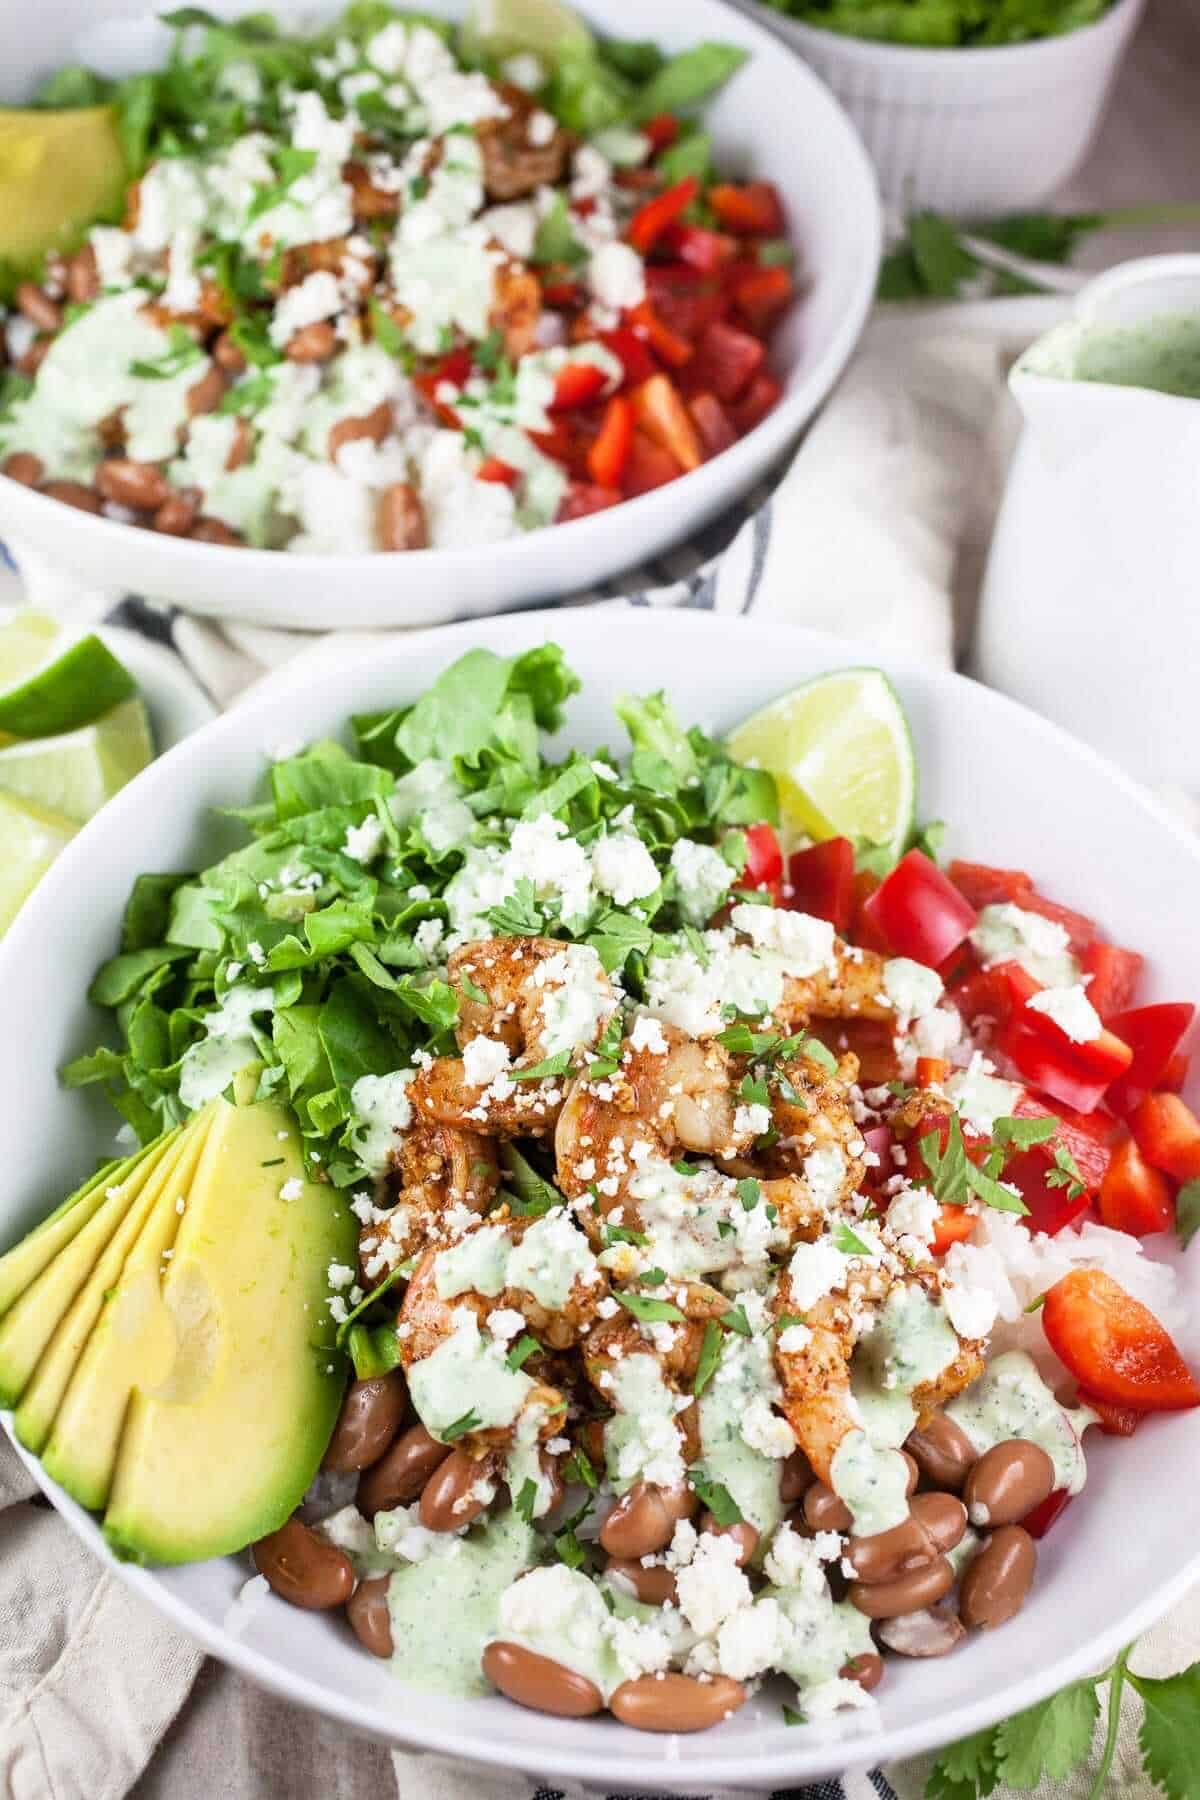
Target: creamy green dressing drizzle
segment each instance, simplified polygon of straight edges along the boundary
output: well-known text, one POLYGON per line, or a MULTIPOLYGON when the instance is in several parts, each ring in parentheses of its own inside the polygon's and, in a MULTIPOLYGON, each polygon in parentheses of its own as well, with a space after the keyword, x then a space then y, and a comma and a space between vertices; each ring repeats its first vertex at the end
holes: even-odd
POLYGON ((504 1346, 482 1336, 475 1315, 464 1307, 454 1313, 455 1329, 431 1355, 415 1363, 408 1371, 409 1390, 420 1420, 434 1437, 443 1438, 446 1431, 468 1414, 473 1416, 473 1430, 512 1425, 534 1385, 529 1375, 507 1368, 504 1346))
POLYGON ((763 1550, 783 1517, 780 1495, 780 1461, 752 1447, 741 1434, 750 1404, 776 1388, 771 1362, 769 1342, 765 1334, 746 1339, 727 1334, 720 1365, 702 1395, 699 1404, 702 1453, 706 1473, 728 1490, 746 1519, 757 1528, 763 1550))
POLYGON ((1040 1445, 1055 1465, 1056 1487, 1076 1495, 1086 1482, 1086 1462, 1081 1441, 1082 1432, 1096 1417, 1087 1408, 1067 1409, 1061 1405, 1042 1378, 1031 1357, 1023 1351, 1009 1351, 996 1358, 974 1384, 946 1405, 945 1412, 958 1424, 979 1454, 1006 1440, 1018 1438, 1040 1445))
POLYGON ((795 1630, 778 1660, 778 1668, 802 1689, 832 1679, 850 1658, 875 1651, 868 1619, 848 1602, 834 1602, 827 1589, 814 1587, 766 1587, 763 1596, 775 1599, 795 1630))
POLYGON ((610 1641, 610 1614, 599 1589, 588 1577, 561 1564, 532 1571, 500 1597, 498 1624, 491 1633, 565 1666, 592 1681, 607 1699, 623 1677, 610 1641))
POLYGON ((608 1478, 618 1496, 642 1478, 668 1486, 683 1478, 684 1469, 675 1422, 679 1398, 666 1384, 656 1357, 637 1352, 622 1359, 612 1371, 612 1386, 606 1390, 616 1410, 603 1429, 608 1478))
MULTIPOLYGON (((483 1648, 496 1633, 501 1595, 535 1557, 535 1538, 532 1529, 511 1511, 490 1520, 485 1527, 458 1541, 454 1555, 433 1557, 397 1570, 389 1579, 388 1602, 394 1651, 390 1666, 408 1685, 462 1698, 491 1692, 480 1665, 483 1648)), ((596 1603, 606 1611, 597 1594, 596 1603)))
POLYGON ((438 1296, 448 1300, 469 1291, 496 1298, 506 1287, 524 1290, 549 1311, 562 1310, 577 1278, 595 1279, 596 1260, 585 1238, 563 1208, 556 1208, 530 1226, 516 1243, 503 1226, 484 1226, 438 1256, 434 1270, 438 1296))

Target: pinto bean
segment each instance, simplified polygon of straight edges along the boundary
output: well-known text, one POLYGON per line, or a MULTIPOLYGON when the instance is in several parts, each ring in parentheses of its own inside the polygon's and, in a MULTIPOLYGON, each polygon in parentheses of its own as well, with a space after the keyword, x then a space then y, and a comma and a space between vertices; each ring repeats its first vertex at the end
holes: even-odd
POLYGON ((409 483, 393 483, 380 494, 377 511, 377 531, 381 549, 397 551, 424 549, 428 544, 427 528, 424 510, 418 494, 409 483))
POLYGON ((421 1495, 419 1509, 421 1522, 428 1530, 441 1532, 457 1530, 480 1516, 490 1503, 492 1496, 491 1467, 487 1461, 473 1458, 464 1447, 453 1451, 440 1465, 426 1483, 421 1495))
POLYGON ((857 1682, 859 1686, 869 1693, 879 1686, 884 1674, 884 1666, 882 1658, 876 1654, 863 1652, 848 1660, 839 1671, 840 1678, 857 1682))
POLYGON ((153 464, 122 458, 115 458, 100 463, 95 474, 96 487, 105 499, 138 511, 155 511, 171 496, 171 487, 162 472, 153 464))
POLYGON ((907 1437, 906 1448, 912 1455, 925 1479, 938 1489, 960 1491, 970 1469, 978 1457, 970 1441, 954 1420, 941 1412, 933 1414, 907 1437))
POLYGON ((346 1472, 362 1470, 377 1462, 394 1441, 403 1419, 407 1403, 407 1387, 402 1372, 397 1369, 382 1377, 353 1381, 348 1388, 321 1467, 329 1471, 346 1472))
POLYGON ((599 1688, 586 1677, 565 1666, 514 1643, 498 1640, 487 1645, 482 1656, 482 1672, 502 1694, 524 1707, 556 1716, 573 1718, 590 1716, 603 1710, 604 1700, 599 1688))
POLYGON ((622 1723, 639 1730, 679 1734, 701 1731, 717 1724, 744 1705, 746 1697, 745 1687, 730 1678, 721 1676, 703 1682, 681 1673, 649 1674, 622 1683, 609 1699, 610 1710, 622 1723))
POLYGON ((393 422, 392 407, 386 400, 365 415, 340 420, 330 428, 327 441, 327 453, 330 459, 336 461, 338 453, 344 444, 355 441, 366 440, 378 444, 387 436, 393 422))
POLYGON ((293 362, 304 364, 324 362, 330 359, 336 352, 338 343, 335 327, 327 320, 320 320, 301 327, 290 339, 285 350, 286 357, 293 362))
POLYGON ((780 1470, 780 1499, 785 1506, 800 1500, 817 1479, 803 1451, 798 1448, 782 1462, 780 1470))
POLYGON ((844 1501, 822 1482, 816 1482, 805 1492, 802 1509, 805 1520, 814 1531, 828 1531, 849 1532, 853 1525, 853 1516, 844 1501))
POLYGON ((759 1532, 754 1525, 745 1520, 727 1526, 720 1524, 711 1512, 705 1511, 699 1528, 703 1534, 729 1537, 735 1540, 738 1547, 737 1565, 743 1568, 750 1560, 758 1546, 759 1532))
POLYGON ((639 1560, 610 1557, 606 1566, 606 1573, 623 1579, 631 1584, 639 1601, 651 1605, 675 1604, 677 1596, 675 1573, 661 1564, 646 1566, 639 1560))
POLYGON ((1022 1608, 1036 1572, 1037 1552, 1033 1537, 1018 1525, 1006 1525, 993 1532, 964 1572, 960 1586, 960 1610, 963 1623, 969 1626, 990 1629, 1007 1622, 1022 1608))
POLYGON ((41 490, 47 496, 79 510, 93 514, 99 514, 102 509, 102 500, 97 492, 83 484, 70 481, 55 481, 47 483, 41 490))
POLYGON ((153 521, 154 529, 163 534, 182 537, 189 535, 198 518, 201 500, 197 489, 171 495, 155 513, 153 521))
POLYGON ((26 280, 18 285, 15 295, 15 303, 21 314, 35 325, 39 331, 53 333, 60 330, 63 322, 63 311, 61 306, 36 284, 26 280))
POLYGON ((1050 1456, 1040 1446, 1025 1440, 1012 1439, 993 1446, 973 1466, 966 1480, 963 1495, 971 1524, 979 1526, 1002 1526, 1016 1523, 1049 1496, 1055 1485, 1055 1470, 1050 1456))
POLYGON ((888 1648, 899 1654, 912 1658, 932 1658, 948 1654, 965 1635, 964 1628, 956 1612, 938 1605, 878 1622, 876 1629, 879 1640, 888 1648))
POLYGON ((241 536, 221 520, 206 515, 199 518, 191 529, 189 535, 192 540, 231 547, 243 547, 244 541, 241 536))
POLYGON ((187 390, 186 403, 189 419, 212 413, 217 407, 224 395, 227 385, 226 377, 221 368, 214 364, 187 390))
POLYGON ((347 1617, 359 1641, 374 1655, 381 1658, 389 1658, 393 1653, 393 1642, 387 1597, 390 1578, 385 1575, 360 1582, 346 1604, 347 1617))
POLYGON ((889 1582, 909 1569, 919 1568, 932 1561, 938 1553, 930 1535, 918 1517, 911 1513, 909 1517, 896 1527, 868 1536, 851 1536, 847 1549, 847 1555, 860 1581, 867 1583, 889 1582))
POLYGON ((915 1495, 911 1503, 911 1514, 921 1525, 939 1553, 944 1553, 956 1547, 967 1529, 967 1514, 965 1506, 955 1495, 932 1492, 915 1495))
POLYGON ((37 487, 42 480, 45 472, 44 465, 37 456, 29 452, 13 452, 0 465, 0 471, 10 479, 22 485, 37 487))
POLYGON ((418 1497, 435 1471, 451 1454, 450 1447, 433 1438, 423 1425, 418 1423, 406 1430, 364 1475, 359 1484, 357 1503, 360 1511, 369 1519, 380 1511, 389 1511, 400 1505, 409 1504, 418 1497))
POLYGON ((294 1516, 282 1527, 253 1546, 252 1553, 256 1568, 267 1580, 272 1589, 291 1604, 309 1610, 328 1610, 347 1602, 354 1587, 354 1572, 348 1556, 294 1516))
POLYGON ((616 1503, 609 1512, 600 1531, 600 1544, 612 1557, 637 1559, 663 1549, 672 1539, 676 1523, 696 1510, 698 1503, 694 1494, 685 1487, 665 1489, 650 1483, 636 1482, 616 1503))
POLYGON ((909 1569, 887 1581, 873 1582, 857 1581, 850 1584, 847 1597, 858 1610, 873 1619, 888 1619, 931 1606, 949 1590, 955 1580, 951 1564, 942 1556, 913 1569, 909 1569))

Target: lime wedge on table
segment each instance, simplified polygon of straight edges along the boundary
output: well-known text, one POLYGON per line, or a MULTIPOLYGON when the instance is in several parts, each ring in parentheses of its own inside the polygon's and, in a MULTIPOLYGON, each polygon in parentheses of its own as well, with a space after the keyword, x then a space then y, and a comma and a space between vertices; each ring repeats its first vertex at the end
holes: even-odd
POLYGON ((55 657, 55 636, 47 634, 39 615, 21 614, 0 630, 0 680, 5 683, 0 695, 0 731, 24 738, 40 738, 72 731, 95 720, 136 693, 134 678, 95 635, 83 636, 55 657))
POLYGON ((20 907, 55 858, 77 830, 75 823, 49 809, 0 793, 0 934, 8 928, 20 907))
POLYGON ((552 66, 563 56, 587 56, 595 44, 591 33, 575 12, 558 0, 475 0, 459 29, 460 46, 465 56, 500 58, 524 52, 532 52, 552 66))
POLYGON ((906 716, 894 688, 880 670, 850 669, 819 677, 787 693, 736 728, 727 739, 728 750, 738 761, 755 763, 776 775, 784 826, 819 839, 840 835, 900 852, 914 827, 917 786, 916 759, 906 716))
POLYGON ((123 702, 93 724, 69 734, 13 743, 0 750, 0 790, 59 812, 77 824, 88 821, 116 792, 152 761, 154 749, 144 704, 136 698, 123 702))

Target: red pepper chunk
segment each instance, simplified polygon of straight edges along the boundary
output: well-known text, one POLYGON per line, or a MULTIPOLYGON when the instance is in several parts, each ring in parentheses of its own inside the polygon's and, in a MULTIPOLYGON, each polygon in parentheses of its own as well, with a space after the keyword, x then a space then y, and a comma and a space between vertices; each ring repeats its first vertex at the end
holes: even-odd
POLYGON ((608 376, 596 363, 583 360, 568 363, 558 372, 551 409, 557 411, 574 409, 587 405, 599 396, 607 384, 608 376))
POLYGON ((1200 1387, 1159 1319, 1103 1271, 1075 1269, 1056 1283, 1047 1293, 1042 1311, 1043 1328, 1052 1348, 1083 1388, 1105 1401, 1140 1412, 1183 1410, 1200 1405, 1200 1387))
POLYGON ((1078 1393, 1079 1403, 1096 1413, 1102 1434, 1109 1436, 1131 1437, 1145 1415, 1133 1409, 1113 1404, 1081 1388, 1078 1393))
POLYGON ((1200 1178, 1200 1121, 1178 1095, 1170 1093, 1155 1093, 1148 1096, 1132 1111, 1128 1122, 1141 1153, 1151 1165, 1182 1184, 1200 1178))
POLYGON ((968 1207, 944 1204, 940 1208, 934 1223, 934 1234, 931 1244, 933 1255, 944 1256, 952 1245, 963 1241, 970 1236, 976 1222, 976 1215, 968 1207))
POLYGON ((644 136, 648 138, 655 153, 667 148, 677 140, 680 130, 680 122, 674 114, 662 113, 644 122, 639 128, 644 136))
POLYGON ((948 866, 949 878, 969 904, 979 909, 991 904, 1014 903, 1020 905, 1024 894, 1032 891, 1031 877, 1023 871, 998 868, 959 860, 954 860, 948 866))
POLYGON ((607 404, 599 433, 587 452, 588 470, 594 482, 603 487, 618 488, 628 461, 633 439, 634 425, 633 409, 628 399, 616 394, 607 404))
POLYGON ((894 955, 906 957, 936 968, 964 941, 976 923, 976 914, 932 860, 917 849, 906 854, 862 907, 863 913, 877 929, 894 955))
POLYGON ((1029 1512, 1019 1523, 1035 1540, 1041 1540, 1069 1503, 1071 1497, 1066 1489, 1056 1489, 1043 1501, 1029 1512))
POLYGON ((790 908, 831 922, 839 935, 845 935, 852 920, 855 900, 854 881, 854 847, 846 837, 835 837, 793 853, 788 860, 788 883, 792 891, 787 903, 790 908))
POLYGON ((674 368, 682 367, 691 360, 694 353, 692 344, 664 323, 648 300, 643 300, 629 312, 628 316, 639 333, 662 361, 674 368))
POLYGON ((719 400, 713 394, 703 392, 692 395, 688 403, 693 420, 699 432, 707 459, 718 455, 737 441, 737 434, 727 413, 719 400))
POLYGON ((769 888, 781 881, 783 867, 782 853, 775 830, 770 824, 760 823, 745 828, 746 859, 738 885, 748 889, 769 888))
POLYGON ((712 211, 723 226, 736 235, 776 237, 782 234, 785 228, 784 214, 777 190, 768 182, 753 182, 745 185, 718 184, 709 191, 707 198, 712 211))
POLYGON ((1091 978, 1087 984, 1088 999, 1105 1023, 1111 1023, 1111 1015, 1128 1009, 1134 997, 1145 960, 1140 954, 1113 944, 1098 941, 1084 948, 1080 957, 1083 973, 1091 978))
POLYGON ((489 457, 482 464, 477 473, 476 478, 483 482, 515 488, 521 476, 518 469, 498 458, 489 457))
POLYGON ((703 462, 704 456, 698 432, 686 405, 669 377, 659 373, 635 389, 631 397, 634 416, 638 426, 652 442, 668 452, 684 470, 693 470, 703 462))
POLYGON ((699 179, 694 176, 689 176, 645 203, 634 215, 626 233, 628 242, 644 256, 648 254, 666 229, 685 211, 699 192, 699 179))
POLYGON ((1134 1139, 1130 1138, 1119 1144, 1113 1154, 1099 1192, 1099 1213, 1104 1226, 1139 1237, 1169 1228, 1174 1216, 1173 1193, 1167 1177, 1144 1159, 1134 1139))
POLYGON ((661 240, 662 246, 668 253, 693 269, 706 274, 715 273, 732 260, 737 252, 737 243, 733 237, 698 226, 678 222, 670 225, 661 240))
POLYGON ((1149 1093, 1166 1084, 1164 1077, 1195 1015, 1195 1007, 1187 1003, 1163 1003, 1117 1013, 1108 1020, 1109 1028, 1132 1049, 1133 1059, 1128 1069, 1111 1083, 1105 1101, 1113 1112, 1123 1116, 1130 1113, 1149 1093))
POLYGON ((735 308, 756 333, 766 334, 791 305, 794 295, 794 284, 790 272, 784 267, 771 267, 743 277, 733 285, 735 308))
POLYGON ((743 395, 763 365, 766 352, 760 340, 734 326, 718 320, 708 325, 699 341, 693 374, 724 403, 729 404, 743 395))

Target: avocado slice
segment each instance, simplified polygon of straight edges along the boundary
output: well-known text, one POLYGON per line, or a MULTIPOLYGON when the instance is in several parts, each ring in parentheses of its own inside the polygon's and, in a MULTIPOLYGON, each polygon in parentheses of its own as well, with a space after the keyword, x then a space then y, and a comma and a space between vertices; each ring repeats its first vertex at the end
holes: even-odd
POLYGON ((4 1313, 92 1216, 105 1199, 107 1189, 122 1184, 135 1167, 156 1143, 141 1150, 134 1157, 107 1162, 0 1259, 0 1317, 4 1313))
POLYGON ((278 1528, 290 1516, 316 1473, 338 1411, 344 1386, 344 1364, 333 1348, 335 1328, 327 1306, 329 1262, 354 1263, 358 1226, 333 1188, 304 1179, 299 1136, 289 1115, 270 1101, 235 1107, 221 1100, 197 1170, 161 1291, 177 1337, 169 1370, 140 1383, 134 1391, 121 1440, 103 1527, 117 1553, 137 1560, 176 1563, 218 1556, 243 1547, 278 1528))
MULTIPOLYGON (((86 1222, 19 1295, 0 1322, 0 1405, 15 1406, 54 1332, 145 1183, 152 1178, 161 1161, 175 1153, 177 1137, 173 1134, 156 1142, 161 1155, 142 1158, 123 1182, 100 1189, 101 1199, 86 1222)), ((67 1212, 60 1221, 64 1226, 72 1216, 67 1212)))
MULTIPOLYGON (((41 1456, 47 1472, 84 1506, 100 1510, 106 1502, 132 1392, 139 1381, 157 1382, 169 1371, 174 1353, 174 1326, 161 1301, 165 1252, 172 1250, 181 1223, 178 1202, 188 1203, 196 1170, 213 1123, 213 1112, 208 1108, 187 1126, 167 1167, 163 1166, 141 1215, 141 1229, 130 1234, 124 1257, 109 1259, 113 1285, 98 1279, 98 1264, 90 1297, 98 1316, 72 1369, 51 1421, 52 1429, 41 1456)), ((57 1359, 46 1379, 52 1383, 58 1371, 57 1359)))
POLYGON ((128 176, 112 107, 103 106, 65 110, 0 109, 0 259, 22 273, 32 272, 47 251, 72 248, 87 227, 101 219, 118 217, 128 176))

